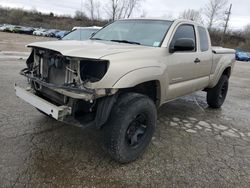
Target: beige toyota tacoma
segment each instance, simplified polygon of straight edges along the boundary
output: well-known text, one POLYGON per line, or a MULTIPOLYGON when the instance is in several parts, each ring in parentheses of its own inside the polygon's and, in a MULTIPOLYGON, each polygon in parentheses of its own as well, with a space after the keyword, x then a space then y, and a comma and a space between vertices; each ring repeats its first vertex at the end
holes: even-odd
POLYGON ((33 50, 27 61, 27 67, 21 71, 22 75, 28 78, 29 87, 25 88, 15 85, 16 95, 32 105, 40 111, 57 120, 82 127, 94 126, 103 131, 104 138, 103 142, 107 152, 115 160, 121 163, 131 162, 143 154, 150 142, 155 129, 157 117, 157 108, 167 102, 182 96, 201 90, 207 93, 207 103, 212 108, 220 108, 224 102, 228 89, 228 83, 235 61, 235 50, 218 47, 212 47, 207 29, 198 23, 186 20, 176 20, 172 21, 161 19, 131 19, 115 21, 97 32, 89 41, 60 41, 32 43, 27 46, 33 50))

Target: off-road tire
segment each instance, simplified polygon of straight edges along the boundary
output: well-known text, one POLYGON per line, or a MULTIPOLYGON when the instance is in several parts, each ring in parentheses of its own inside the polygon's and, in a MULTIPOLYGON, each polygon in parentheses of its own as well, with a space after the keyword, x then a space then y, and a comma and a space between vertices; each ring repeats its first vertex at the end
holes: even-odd
POLYGON ((226 98, 228 89, 229 81, 229 80, 228 76, 224 75, 222 75, 219 81, 215 87, 211 89, 208 90, 207 95, 207 102, 210 107, 215 109, 220 108, 223 104, 226 98))
POLYGON ((134 161, 144 153, 152 138, 155 129, 157 117, 157 112, 156 107, 154 103, 151 99, 146 96, 140 94, 134 93, 127 93, 120 96, 119 97, 111 112, 109 120, 103 128, 104 146, 111 158, 120 163, 128 163, 134 161), (135 128, 143 118, 147 121, 142 121, 146 128, 141 127, 137 129, 135 128), (138 133, 142 128, 145 132, 139 137, 138 133), (134 139, 135 137, 139 144, 134 146, 134 139), (131 132, 136 132, 133 134, 137 136, 131 136, 131 132), (131 131, 132 127, 135 130, 131 131))

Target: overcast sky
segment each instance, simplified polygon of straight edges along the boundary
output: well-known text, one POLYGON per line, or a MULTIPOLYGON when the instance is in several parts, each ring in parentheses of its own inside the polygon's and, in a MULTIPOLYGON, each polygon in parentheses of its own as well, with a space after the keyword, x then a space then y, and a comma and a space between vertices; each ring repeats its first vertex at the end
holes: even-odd
MULTIPOLYGON (((132 16, 136 17, 143 13, 141 12, 146 12, 147 17, 169 17, 170 14, 174 18, 178 17, 180 12, 186 9, 195 9, 199 10, 200 8, 204 7, 208 0, 144 0, 140 9, 135 11, 137 12, 132 16)), ((81 0, 0 0, 0 5, 6 7, 18 7, 26 9, 35 9, 42 12, 53 12, 57 14, 67 14, 74 15, 75 11, 81 9, 81 0)), ((230 29, 240 29, 244 28, 248 24, 250 24, 250 0, 229 0, 229 2, 233 4, 232 14, 230 22, 230 29)), ((106 6, 108 0, 99 0, 102 2, 102 6, 106 6)), ((107 16, 106 15, 104 10, 103 17, 107 16)), ((82 0, 83 2, 86 0, 82 0)))

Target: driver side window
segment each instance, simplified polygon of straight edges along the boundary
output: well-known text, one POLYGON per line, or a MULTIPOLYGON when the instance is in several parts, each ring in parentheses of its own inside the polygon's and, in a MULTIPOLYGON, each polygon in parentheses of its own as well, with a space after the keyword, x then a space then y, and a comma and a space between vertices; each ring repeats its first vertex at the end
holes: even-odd
POLYGON ((189 39, 193 40, 195 45, 195 49, 194 51, 198 50, 197 49, 196 40, 195 30, 193 25, 184 24, 184 25, 179 26, 176 31, 172 40, 170 46, 173 47, 175 43, 178 39, 189 39))

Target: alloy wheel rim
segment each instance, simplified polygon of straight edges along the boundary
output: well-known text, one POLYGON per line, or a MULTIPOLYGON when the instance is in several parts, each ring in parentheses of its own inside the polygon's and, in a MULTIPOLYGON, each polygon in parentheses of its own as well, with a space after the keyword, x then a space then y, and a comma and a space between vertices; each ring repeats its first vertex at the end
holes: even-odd
POLYGON ((125 135, 126 141, 129 147, 137 147, 141 142, 146 133, 147 129, 147 119, 145 115, 141 113, 134 117, 134 118, 131 123, 130 123, 126 132, 126 137, 125 135))

